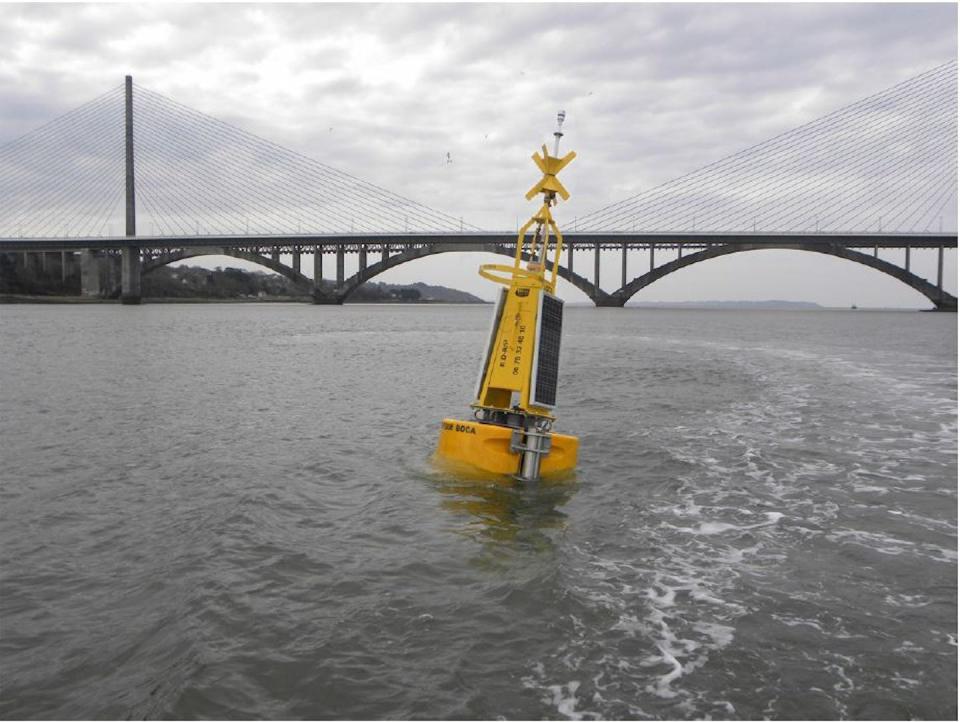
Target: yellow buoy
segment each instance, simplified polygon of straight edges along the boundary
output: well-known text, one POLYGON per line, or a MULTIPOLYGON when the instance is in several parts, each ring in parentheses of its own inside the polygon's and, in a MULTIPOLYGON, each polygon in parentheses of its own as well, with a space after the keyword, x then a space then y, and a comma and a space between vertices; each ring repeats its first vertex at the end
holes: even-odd
POLYGON ((571 471, 577 464, 578 438, 552 432, 558 378, 563 302, 555 295, 563 238, 550 212, 558 196, 568 200, 569 194, 556 177, 558 173, 576 157, 574 151, 558 158, 564 112, 559 112, 553 157, 549 155, 545 144, 532 158, 544 176, 525 194, 528 201, 541 192, 543 199, 540 209, 519 230, 513 264, 483 264, 479 275, 502 285, 495 311, 473 408, 475 419, 470 421, 443 419, 436 458, 450 465, 480 472, 513 476, 526 480, 536 480, 542 475, 571 471))

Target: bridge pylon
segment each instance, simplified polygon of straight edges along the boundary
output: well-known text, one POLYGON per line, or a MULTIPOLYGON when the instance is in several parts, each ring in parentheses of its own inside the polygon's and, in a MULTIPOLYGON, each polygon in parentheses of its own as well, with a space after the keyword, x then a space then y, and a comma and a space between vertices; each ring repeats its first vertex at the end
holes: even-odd
MULTIPOLYGON (((133 106, 133 87, 132 76, 125 76, 125 224, 125 234, 127 238, 136 236, 136 213, 134 163, 133 106)), ((141 303, 141 249, 135 246, 125 246, 121 252, 121 288, 120 299, 122 304, 135 305, 141 303)))

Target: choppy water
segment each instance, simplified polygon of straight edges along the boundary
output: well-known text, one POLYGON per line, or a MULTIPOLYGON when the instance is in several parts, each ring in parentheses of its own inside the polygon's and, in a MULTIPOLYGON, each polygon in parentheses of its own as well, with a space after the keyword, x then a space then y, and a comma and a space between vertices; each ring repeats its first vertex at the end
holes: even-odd
POLYGON ((442 416, 466 414, 491 308, 409 306, 179 305, 0 307, 0 544, 0 716, 7 718, 832 718, 957 718, 957 317, 926 313, 661 311, 567 308, 558 429, 581 435, 581 464, 575 480, 526 491, 465 482, 432 469, 429 460, 442 416))

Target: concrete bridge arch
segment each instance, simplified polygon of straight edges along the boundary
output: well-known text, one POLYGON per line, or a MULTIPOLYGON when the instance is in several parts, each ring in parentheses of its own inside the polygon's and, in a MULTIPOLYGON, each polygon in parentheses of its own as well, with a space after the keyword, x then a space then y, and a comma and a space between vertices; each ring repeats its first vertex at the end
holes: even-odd
MULTIPOLYGON (((462 244, 430 244, 410 248, 362 269, 345 281, 343 285, 335 291, 335 295, 329 298, 328 302, 342 303, 363 284, 390 269, 415 260, 442 253, 457 252, 486 252, 501 255, 513 259, 516 251, 510 247, 497 244, 479 244, 475 246, 466 246, 462 244)), ((600 306, 608 295, 584 277, 570 270, 561 264, 558 269, 558 275, 576 287, 600 306)), ((525 252, 522 257, 526 262, 531 259, 525 252)))
MULTIPOLYGON (((273 271, 289 279, 306 294, 312 295, 317 303, 341 304, 361 286, 386 271, 412 261, 438 254, 456 252, 486 252, 513 258, 515 253, 512 248, 495 244, 481 244, 466 246, 462 244, 424 244, 410 247, 364 268, 345 280, 343 285, 332 290, 318 289, 309 277, 271 257, 251 252, 219 247, 197 248, 173 252, 150 258, 142 264, 141 273, 145 274, 158 268, 180 260, 209 255, 225 255, 257 264, 273 271)), ((558 270, 558 274, 580 290, 595 302, 601 304, 609 296, 585 278, 561 265, 558 270)), ((530 261, 528 254, 522 254, 525 261, 530 261)))
POLYGON ((940 310, 957 310, 957 298, 937 286, 901 267, 871 255, 855 251, 838 244, 804 245, 793 243, 777 244, 733 244, 711 247, 671 261, 639 276, 597 303, 602 306, 622 306, 637 292, 669 274, 691 265, 734 253, 772 249, 809 251, 829 255, 862 264, 896 278, 927 297, 940 310))
MULTIPOLYGON (((639 291, 665 276, 692 265, 734 253, 772 249, 810 251, 825 254, 862 264, 895 278, 927 297, 937 309, 956 311, 958 299, 937 286, 905 269, 882 259, 833 243, 814 244, 786 243, 774 244, 734 243, 714 246, 677 258, 635 278, 617 291, 607 293, 590 281, 561 264, 558 271, 559 275, 580 290, 599 306, 622 306, 639 291)), ((494 243, 466 244, 411 244, 402 250, 361 269, 333 289, 318 288, 312 279, 275 258, 248 251, 219 247, 192 248, 168 253, 148 259, 142 264, 142 274, 173 262, 206 255, 224 255, 255 263, 288 278, 306 295, 312 295, 316 303, 341 304, 362 285, 388 270, 409 262, 441 253, 462 252, 484 252, 514 258, 514 247, 494 243)), ((524 254, 524 260, 531 260, 524 254)))
POLYGON ((211 247, 209 248, 196 248, 168 253, 153 257, 143 263, 141 267, 141 273, 145 274, 156 269, 174 262, 196 257, 212 255, 229 256, 265 267, 293 281, 304 293, 309 294, 313 287, 313 281, 307 276, 275 259, 256 253, 227 248, 211 247))

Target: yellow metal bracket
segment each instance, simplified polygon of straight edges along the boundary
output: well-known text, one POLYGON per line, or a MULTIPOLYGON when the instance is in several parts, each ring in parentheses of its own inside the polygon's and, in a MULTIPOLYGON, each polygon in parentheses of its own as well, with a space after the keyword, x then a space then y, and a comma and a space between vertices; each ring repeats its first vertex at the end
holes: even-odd
MULTIPOLYGON (((556 176, 564 168, 577 156, 573 150, 561 158, 550 155, 544 143, 540 153, 534 153, 531 157, 544 176, 524 195, 528 201, 541 192, 544 196, 542 206, 518 231, 514 266, 512 272, 514 282, 533 282, 551 293, 555 293, 563 241, 563 237, 551 214, 551 206, 556 204, 557 194, 564 200, 570 199, 569 193, 556 176), (545 277, 546 263, 545 252, 552 233, 554 240, 554 255, 550 278, 545 277), (537 230, 527 252, 530 262, 526 271, 521 266, 527 243, 527 233, 536 224, 537 230)), ((510 282, 502 276, 493 277, 485 270, 489 265, 481 267, 480 276, 510 286, 510 282)), ((501 272, 506 272, 506 268, 498 268, 501 272)))
POLYGON ((561 158, 556 158, 548 154, 545 143, 542 147, 543 157, 534 152, 532 158, 538 167, 544 174, 541 180, 528 191, 525 196, 527 200, 531 200, 537 193, 559 194, 563 200, 568 200, 570 196, 568 192, 555 176, 577 156, 573 150, 561 158))

